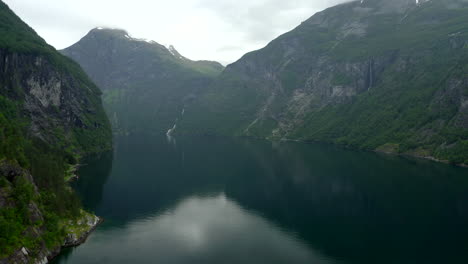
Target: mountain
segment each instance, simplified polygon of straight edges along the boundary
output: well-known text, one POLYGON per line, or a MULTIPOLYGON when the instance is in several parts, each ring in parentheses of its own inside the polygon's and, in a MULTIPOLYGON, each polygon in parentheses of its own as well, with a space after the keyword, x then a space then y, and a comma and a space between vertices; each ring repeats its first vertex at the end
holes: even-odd
POLYGON ((103 91, 105 107, 110 117, 115 132, 126 133, 140 131, 160 133, 166 133, 177 121, 183 114, 183 109, 187 106, 220 74, 224 67, 217 62, 203 61, 193 61, 184 57, 172 46, 167 48, 153 41, 133 38, 125 30, 97 28, 92 30, 77 43, 62 51, 63 54, 77 61, 103 91))
POLYGON ((454 163, 468 163, 468 2, 464 0, 391 0, 363 0, 344 3, 319 12, 293 30, 272 41, 264 48, 247 54, 238 61, 228 66, 212 85, 191 106, 186 108, 184 119, 179 123, 179 133, 195 133, 249 136, 263 138, 330 142, 358 148, 444 160, 454 163))
POLYGON ((0 263, 44 263, 60 250, 61 246, 78 243, 96 222, 97 218, 81 209, 79 201, 66 183, 66 178, 71 177, 78 161, 84 155, 106 151, 112 148, 110 124, 102 106, 99 90, 75 62, 62 55, 50 46, 19 18, 0 0, 0 263))

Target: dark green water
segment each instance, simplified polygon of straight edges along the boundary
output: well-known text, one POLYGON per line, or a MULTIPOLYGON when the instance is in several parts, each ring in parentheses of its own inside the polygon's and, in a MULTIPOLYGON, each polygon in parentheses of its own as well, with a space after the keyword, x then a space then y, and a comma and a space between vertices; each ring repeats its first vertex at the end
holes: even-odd
POLYGON ((430 162, 341 149, 333 146, 316 144, 279 143, 241 139, 203 137, 187 137, 169 141, 164 137, 134 136, 116 138, 115 152, 89 161, 80 171, 80 179, 75 186, 82 198, 85 207, 106 219, 82 246, 65 251, 54 263, 73 264, 102 263, 118 264, 123 263, 321 263, 394 264, 468 263, 468 170, 430 162))

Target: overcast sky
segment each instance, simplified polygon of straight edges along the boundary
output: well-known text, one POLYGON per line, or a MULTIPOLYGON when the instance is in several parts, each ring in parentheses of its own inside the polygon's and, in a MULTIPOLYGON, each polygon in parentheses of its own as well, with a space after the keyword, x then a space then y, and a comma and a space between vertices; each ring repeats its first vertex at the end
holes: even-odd
POLYGON ((276 37, 292 29, 311 16, 316 12, 346 0, 3 0, 27 23, 32 27, 50 44, 59 49, 65 48, 76 42, 94 27, 109 27, 126 29, 134 38, 145 38, 166 45, 172 44, 183 55, 191 59, 198 60, 204 59, 220 61, 224 64, 230 63, 238 59, 247 52, 261 48, 276 37))

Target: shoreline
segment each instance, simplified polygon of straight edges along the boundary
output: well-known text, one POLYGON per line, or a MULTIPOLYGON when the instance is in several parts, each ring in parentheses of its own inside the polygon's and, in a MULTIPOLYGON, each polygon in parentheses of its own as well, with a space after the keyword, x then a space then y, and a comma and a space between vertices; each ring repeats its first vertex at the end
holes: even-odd
MULTIPOLYGON (((56 248, 55 250, 51 251, 47 257, 47 261, 44 262, 45 259, 39 262, 36 262, 36 264, 46 264, 57 258, 59 256, 63 249, 79 246, 86 242, 89 236, 95 231, 98 226, 104 222, 104 219, 95 215, 90 214, 86 213, 84 217, 87 222, 79 222, 84 219, 77 220, 80 225, 87 224, 87 228, 76 234, 76 230, 69 230, 68 234, 65 240, 61 246, 56 248)), ((73 228, 73 223, 67 227, 73 228)))
POLYGON ((316 140, 310 140, 287 138, 278 138, 264 137, 260 137, 241 135, 234 136, 230 135, 201 134, 200 134, 186 133, 185 135, 211 136, 220 137, 227 137, 242 138, 258 140, 264 140, 272 142, 279 142, 284 141, 289 142, 293 142, 305 144, 315 143, 326 144, 344 149, 352 150, 357 151, 363 151, 383 154, 397 156, 407 158, 413 158, 441 163, 452 166, 464 168, 468 168, 468 164, 460 163, 453 163, 449 161, 445 160, 441 160, 431 156, 423 156, 415 154, 407 153, 400 153, 389 151, 374 149, 370 149, 355 147, 347 145, 331 142, 316 140))
POLYGON ((442 163, 448 165, 450 165, 463 168, 468 168, 468 164, 460 163, 462 164, 452 163, 448 160, 444 160, 438 159, 432 156, 424 156, 408 153, 397 153, 393 152, 385 151, 374 150, 373 152, 382 154, 398 156, 408 158, 415 158, 417 159, 430 161, 438 163, 442 163))
POLYGON ((62 245, 51 248, 47 248, 44 243, 36 254, 30 256, 31 250, 24 247, 24 246, 18 249, 11 255, 7 258, 0 260, 0 264, 19 263, 47 264, 59 256, 63 249, 78 246, 86 242, 86 241, 91 234, 104 220, 104 219, 89 213, 83 211, 83 216, 74 222, 70 220, 70 222, 66 225, 67 235, 64 239, 62 245))
POLYGON ((345 145, 338 144, 329 142, 310 140, 290 139, 284 138, 276 140, 269 138, 263 138, 269 141, 285 141, 301 143, 318 143, 334 145, 334 146, 341 147, 345 149, 356 150, 366 151, 371 152, 383 154, 403 157, 408 158, 414 158, 436 162, 463 168, 468 168, 468 164, 460 163, 462 164, 452 163, 447 160, 441 160, 431 156, 423 156, 415 154, 407 153, 398 153, 390 151, 381 150, 375 149, 374 150, 361 148, 352 147, 345 145))

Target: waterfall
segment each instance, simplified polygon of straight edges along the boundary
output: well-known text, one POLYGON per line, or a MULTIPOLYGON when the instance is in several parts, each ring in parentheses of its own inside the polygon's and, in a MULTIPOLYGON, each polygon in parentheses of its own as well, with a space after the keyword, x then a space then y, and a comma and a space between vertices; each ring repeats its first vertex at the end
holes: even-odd
MULTIPOLYGON (((177 128, 177 124, 179 119, 177 118, 175 121, 175 122, 172 128, 168 130, 166 134, 167 136, 171 136, 176 129, 177 128)), ((184 107, 181 112, 181 117, 179 118, 182 118, 184 116, 185 112, 185 107, 184 107)))
POLYGON ((169 135, 173 135, 171 134, 176 130, 177 124, 177 119, 173 127, 167 131, 166 135, 171 136, 169 135))

